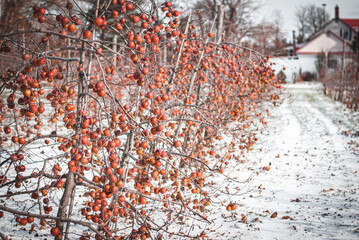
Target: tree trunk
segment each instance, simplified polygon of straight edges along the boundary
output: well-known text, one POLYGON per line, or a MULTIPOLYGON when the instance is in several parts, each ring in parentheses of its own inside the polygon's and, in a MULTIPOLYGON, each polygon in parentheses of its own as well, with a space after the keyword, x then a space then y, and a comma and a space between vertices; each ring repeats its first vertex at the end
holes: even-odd
MULTIPOLYGON (((73 190, 75 186, 75 177, 73 172, 69 172, 68 177, 67 175, 66 182, 64 192, 62 197, 60 203, 57 215, 57 217, 61 218, 65 218, 70 216, 66 216, 67 210, 70 200, 73 196, 72 197, 73 190)), ((59 232, 63 233, 64 226, 64 222, 57 220, 56 225, 56 227, 61 231, 59 232)), ((55 239, 59 239, 57 238, 55 237, 55 239)))

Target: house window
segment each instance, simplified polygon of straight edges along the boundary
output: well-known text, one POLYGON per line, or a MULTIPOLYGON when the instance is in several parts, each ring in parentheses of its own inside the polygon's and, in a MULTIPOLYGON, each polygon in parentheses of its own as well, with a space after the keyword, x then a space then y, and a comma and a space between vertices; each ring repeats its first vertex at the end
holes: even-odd
POLYGON ((340 37, 342 37, 342 38, 350 41, 351 37, 351 31, 348 29, 340 29, 340 37))
POLYGON ((338 67, 338 60, 335 58, 332 58, 328 59, 328 68, 335 69, 339 68, 338 67))

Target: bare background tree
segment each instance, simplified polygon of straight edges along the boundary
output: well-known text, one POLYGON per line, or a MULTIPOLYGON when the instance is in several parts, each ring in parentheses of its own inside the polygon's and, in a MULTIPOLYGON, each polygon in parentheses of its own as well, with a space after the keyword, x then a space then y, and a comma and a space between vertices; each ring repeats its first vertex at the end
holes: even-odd
POLYGON ((314 4, 306 4, 308 5, 303 5, 296 9, 295 16, 298 26, 298 35, 297 39, 298 43, 302 42, 308 37, 323 27, 325 23, 329 20, 330 16, 328 12, 323 7, 319 7, 314 4))
MULTIPOLYGON (((252 0, 200 0, 193 3, 192 9, 198 10, 198 16, 200 21, 204 19, 207 20, 213 20, 218 10, 218 5, 224 5, 224 16, 223 23, 224 27, 223 32, 226 39, 232 38, 239 41, 250 34, 252 30, 253 24, 253 19, 254 14, 259 8, 256 1, 252 0)), ((209 29, 209 23, 207 27, 209 29)))
POLYGON ((283 26, 283 16, 281 11, 277 9, 273 11, 272 17, 273 25, 275 29, 275 33, 274 31, 275 37, 275 48, 277 49, 281 49, 283 46, 284 45, 282 39, 283 41, 284 36, 282 28, 283 26))
POLYGON ((283 25, 283 18, 280 10, 275 10, 270 18, 264 18, 259 24, 253 25, 244 40, 242 40, 242 43, 249 47, 254 48, 264 54, 274 55, 278 56, 279 55, 286 55, 285 47, 287 46, 282 29, 283 25))

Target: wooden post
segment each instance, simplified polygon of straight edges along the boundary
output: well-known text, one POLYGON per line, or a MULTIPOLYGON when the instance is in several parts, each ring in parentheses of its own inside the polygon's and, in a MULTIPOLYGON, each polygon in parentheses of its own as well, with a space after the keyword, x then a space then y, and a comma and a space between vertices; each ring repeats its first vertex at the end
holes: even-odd
POLYGON ((339 93, 339 101, 342 102, 343 102, 344 96, 344 89, 345 91, 343 84, 344 86, 344 76, 345 60, 345 53, 346 45, 347 43, 345 39, 344 40, 343 46, 342 59, 342 63, 340 75, 340 84, 339 88, 340 86, 339 93))
POLYGON ((167 46, 168 45, 164 44, 163 52, 162 65, 161 63, 162 66, 167 63, 167 46))
POLYGON ((295 36, 295 32, 293 29, 292 34, 293 48, 293 56, 296 56, 296 41, 295 36))
POLYGON ((325 77, 327 77, 328 65, 328 51, 326 51, 325 54, 325 72, 324 73, 325 77))
POLYGON ((113 63, 116 69, 117 63, 117 53, 116 55, 117 51, 117 41, 118 43, 117 39, 118 39, 116 35, 114 35, 113 40, 112 50, 115 52, 113 59, 114 57, 114 61, 113 63))
POLYGON ((223 27, 224 11, 224 5, 219 5, 217 6, 218 12, 218 17, 219 15, 217 22, 217 32, 216 41, 217 43, 221 42, 222 38, 223 27))
MULTIPOLYGON (((26 42, 25 37, 25 33, 23 33, 22 36, 23 54, 27 53, 26 52, 25 47, 26 49, 26 45, 25 40, 26 42)), ((25 31, 25 23, 23 23, 23 31, 25 31)), ((3 4, 1 3, 0 3, 1 6, 3 4)))
POLYGON ((345 39, 343 45, 342 60, 342 65, 341 70, 343 71, 345 67, 345 51, 347 43, 345 39))

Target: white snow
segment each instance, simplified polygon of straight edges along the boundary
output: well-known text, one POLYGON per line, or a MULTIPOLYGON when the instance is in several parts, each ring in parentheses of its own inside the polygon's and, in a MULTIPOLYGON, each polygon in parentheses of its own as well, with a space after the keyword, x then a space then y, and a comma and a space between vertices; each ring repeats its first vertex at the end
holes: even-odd
POLYGON ((271 59, 271 62, 276 64, 271 68, 275 69, 277 74, 284 68, 282 67, 286 67, 286 71, 283 71, 286 76, 286 80, 289 84, 290 83, 296 82, 296 79, 301 71, 302 73, 306 72, 317 73, 316 65, 317 57, 316 55, 306 55, 302 54, 297 56, 277 57, 271 59))
MULTIPOLYGON (((216 223, 209 228, 217 230, 209 235, 210 239, 359 239, 359 198, 358 194, 359 146, 354 144, 350 145, 350 141, 358 143, 358 137, 345 136, 342 131, 359 132, 359 115, 344 108, 342 104, 334 102, 329 98, 321 94, 321 84, 305 84, 287 85, 285 92, 286 98, 281 106, 274 110, 270 119, 267 134, 261 136, 257 148, 261 147, 263 151, 254 150, 249 157, 252 162, 258 161, 257 170, 271 163, 271 170, 260 174, 251 180, 251 187, 261 186, 264 190, 260 193, 232 196, 231 201, 239 203, 239 207, 232 214, 222 209, 221 213, 210 215, 216 223), (247 218, 246 223, 241 223, 241 214, 245 214, 247 218), (277 211, 277 218, 270 217, 277 211), (281 219, 287 215, 292 219, 281 219)), ((237 172, 238 177, 243 173, 237 172)))

